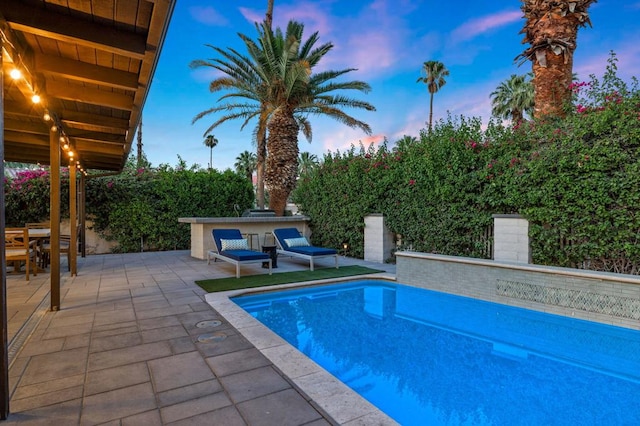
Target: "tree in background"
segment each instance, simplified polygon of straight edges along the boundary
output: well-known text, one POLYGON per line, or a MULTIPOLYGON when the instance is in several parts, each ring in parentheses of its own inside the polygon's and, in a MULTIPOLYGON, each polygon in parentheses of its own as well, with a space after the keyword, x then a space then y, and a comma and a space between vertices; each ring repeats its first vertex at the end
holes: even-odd
POLYGON ((522 0, 522 10, 526 21, 522 32, 526 35, 522 43, 529 43, 530 47, 515 59, 529 60, 532 62, 534 93, 534 117, 537 118, 549 115, 564 116, 564 107, 571 99, 570 85, 572 81, 573 53, 577 46, 577 35, 579 26, 592 25, 587 10, 597 0, 522 0))
POLYGON ((532 74, 522 75, 513 74, 510 78, 500 83, 496 90, 491 93, 492 115, 502 119, 511 119, 512 123, 516 124, 522 121, 525 113, 532 117, 534 105, 534 93, 533 86, 528 78, 532 74))
POLYGON ((209 147, 210 149, 210 156, 209 169, 212 169, 212 151, 215 146, 217 146, 218 142, 214 135, 208 134, 205 138, 203 142, 205 146, 209 147))
POLYGON ((319 163, 318 157, 314 154, 307 152, 301 152, 299 158, 299 176, 305 175, 317 167, 319 163))
POLYGON ((446 83, 445 77, 449 76, 449 72, 443 63, 438 61, 428 61, 423 63, 422 71, 424 72, 425 76, 418 78, 416 82, 424 82, 427 86, 428 91, 430 95, 429 114, 428 128, 430 133, 432 129, 433 111, 433 102, 434 94, 438 92, 446 83))
POLYGON ((249 181, 252 181, 253 173, 256 169, 256 154, 252 153, 248 151, 244 151, 236 157, 236 161, 234 165, 236 172, 242 175, 246 176, 249 181))
POLYGON ((194 118, 193 122, 213 113, 221 112, 225 114, 210 125, 205 134, 225 121, 239 118, 244 120, 241 129, 254 118, 260 118, 255 132, 259 132, 260 123, 267 123, 268 136, 267 143, 268 155, 264 181, 270 192, 270 208, 280 215, 284 214, 288 195, 295 186, 298 170, 298 132, 302 131, 309 141, 312 137, 312 128, 307 116, 312 115, 326 115, 352 127, 358 127, 370 134, 370 127, 365 123, 346 114, 341 108, 349 107, 375 111, 371 104, 341 95, 331 95, 335 91, 349 90, 370 91, 370 86, 362 81, 338 82, 332 80, 355 69, 347 69, 336 71, 328 70, 313 75, 312 69, 334 47, 330 42, 315 48, 319 36, 316 32, 306 41, 302 41, 303 25, 293 21, 288 24, 286 34, 279 29, 274 32, 264 23, 258 27, 258 43, 245 35, 239 34, 246 46, 249 55, 244 55, 233 49, 225 49, 209 46, 223 57, 208 61, 200 60, 192 61, 191 67, 209 66, 220 71, 223 75, 212 81, 209 86, 211 92, 226 90, 225 94, 220 97, 216 106, 200 113, 194 118))
POLYGON ((265 54, 261 59, 264 68, 267 72, 269 88, 269 101, 274 107, 268 126, 268 137, 267 142, 268 154, 265 175, 265 183, 269 191, 271 208, 279 215, 283 215, 289 195, 296 185, 298 173, 298 134, 301 130, 309 141, 312 135, 311 125, 307 118, 310 115, 325 115, 343 123, 350 127, 357 127, 370 134, 371 130, 368 124, 353 117, 344 112, 343 108, 348 107, 374 111, 375 107, 368 103, 341 95, 332 95, 334 91, 355 90, 367 93, 371 87, 363 81, 338 82, 334 79, 356 69, 327 70, 314 74, 313 69, 332 48, 334 44, 328 43, 315 47, 319 37, 316 31, 307 40, 303 40, 304 25, 290 20, 285 34, 279 28, 274 32, 264 25, 260 31, 259 41, 265 54))

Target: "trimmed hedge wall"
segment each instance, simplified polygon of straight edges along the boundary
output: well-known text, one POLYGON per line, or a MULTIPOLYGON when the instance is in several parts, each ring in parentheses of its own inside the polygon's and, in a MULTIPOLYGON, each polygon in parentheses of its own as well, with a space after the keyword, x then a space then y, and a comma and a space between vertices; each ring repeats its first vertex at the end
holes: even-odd
POLYGON ((637 274, 640 267, 640 94, 635 77, 629 85, 616 76, 616 60, 613 54, 602 81, 591 75, 591 81, 573 84, 574 100, 563 119, 530 121, 507 127, 492 121, 485 128, 476 118, 452 117, 438 123, 431 133, 422 132, 419 139, 406 137, 396 142, 391 150, 386 142, 377 148, 353 147, 348 152, 327 154, 321 166, 303 177, 293 195, 302 212, 312 217, 313 239, 320 244, 341 248, 346 241, 350 255, 362 257, 364 216, 371 213, 385 213, 389 230, 400 235, 401 247, 420 251, 463 256, 486 257, 486 241, 483 237, 495 213, 519 213, 529 220, 534 263, 637 274))

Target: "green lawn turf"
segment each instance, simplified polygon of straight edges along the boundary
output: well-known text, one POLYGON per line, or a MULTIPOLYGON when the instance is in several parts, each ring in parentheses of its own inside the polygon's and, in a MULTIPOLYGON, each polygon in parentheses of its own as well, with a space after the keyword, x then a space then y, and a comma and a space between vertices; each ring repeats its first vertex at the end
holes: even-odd
POLYGON ((354 265, 352 266, 345 266, 338 268, 321 268, 314 271, 308 271, 310 270, 279 273, 275 273, 271 275, 265 274, 245 276, 238 278, 233 277, 217 279, 203 280, 196 281, 196 284, 203 288, 206 292, 213 292, 233 290, 266 286, 307 281, 328 279, 367 274, 381 273, 385 271, 354 265))

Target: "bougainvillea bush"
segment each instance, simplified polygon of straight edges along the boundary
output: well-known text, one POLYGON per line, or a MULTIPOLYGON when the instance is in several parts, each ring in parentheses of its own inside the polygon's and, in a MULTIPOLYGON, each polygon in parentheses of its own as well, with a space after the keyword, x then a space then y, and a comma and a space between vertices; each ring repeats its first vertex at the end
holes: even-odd
POLYGON ((387 142, 377 147, 354 147, 348 151, 327 154, 317 170, 301 178, 292 199, 312 218, 313 238, 319 243, 338 247, 347 242, 350 255, 363 256, 364 215, 383 212, 390 230, 399 236, 399 247, 428 252, 475 257, 490 257, 485 236, 494 214, 517 213, 529 219, 532 254, 534 263, 630 273, 637 273, 640 266, 640 101, 637 81, 634 77, 629 85, 617 76, 616 58, 612 55, 603 78, 573 83, 574 99, 563 118, 521 122, 507 127, 494 121, 483 126, 478 118, 450 117, 438 123, 431 133, 423 132, 419 138, 404 137, 390 148, 387 142))
MULTIPOLYGON (((49 171, 43 168, 18 171, 13 178, 4 177, 5 197, 5 222, 7 227, 21 227, 30 222, 41 222, 48 221, 50 204, 50 188, 49 171)), ((69 197, 68 188, 68 169, 61 169, 61 214, 68 216, 69 197)))

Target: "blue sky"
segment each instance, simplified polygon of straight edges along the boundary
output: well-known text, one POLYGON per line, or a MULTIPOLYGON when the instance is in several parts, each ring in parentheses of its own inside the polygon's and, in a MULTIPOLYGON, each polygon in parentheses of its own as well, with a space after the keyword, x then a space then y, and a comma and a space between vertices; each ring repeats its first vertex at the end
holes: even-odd
MULTIPOLYGON (((524 23, 518 0, 468 0, 463 2, 416 0, 327 0, 292 1, 275 0, 274 25, 284 29, 289 20, 297 20, 305 25, 305 39, 318 30, 321 43, 332 41, 334 48, 319 66, 326 69, 358 68, 345 76, 345 80, 364 80, 373 88, 368 94, 353 92, 348 95, 372 103, 378 111, 347 110, 353 115, 371 126, 373 134, 367 135, 330 119, 312 116, 313 139, 311 144, 300 134, 299 141, 300 151, 308 151, 321 158, 325 153, 348 150, 352 144, 378 144, 386 137, 391 143, 405 135, 417 136, 428 118, 428 93, 423 83, 417 83, 423 62, 438 59, 451 71, 446 84, 434 97, 434 121, 450 114, 481 117, 485 123, 490 117, 490 93, 512 74, 523 74, 531 70, 530 62, 518 67, 513 59, 526 48, 519 33, 524 23)), ((215 105, 221 93, 209 93, 208 84, 216 75, 210 70, 189 68, 189 63, 196 59, 210 59, 217 56, 207 44, 223 48, 232 47, 244 52, 238 32, 256 38, 255 22, 263 21, 267 0, 178 0, 143 113, 143 150, 154 167, 164 163, 176 166, 179 154, 189 165, 197 164, 207 168, 210 150, 203 144, 204 132, 217 117, 211 116, 192 124, 193 116, 215 105)), ((590 74, 602 75, 610 50, 618 56, 619 75, 626 79, 640 74, 640 0, 600 0, 589 8, 593 27, 580 28, 573 67, 580 80, 586 80, 590 74)), ((240 131, 241 121, 231 121, 212 131, 220 143, 213 151, 213 167, 221 170, 233 167, 236 158, 243 150, 256 151, 252 141, 253 123, 240 131)))

